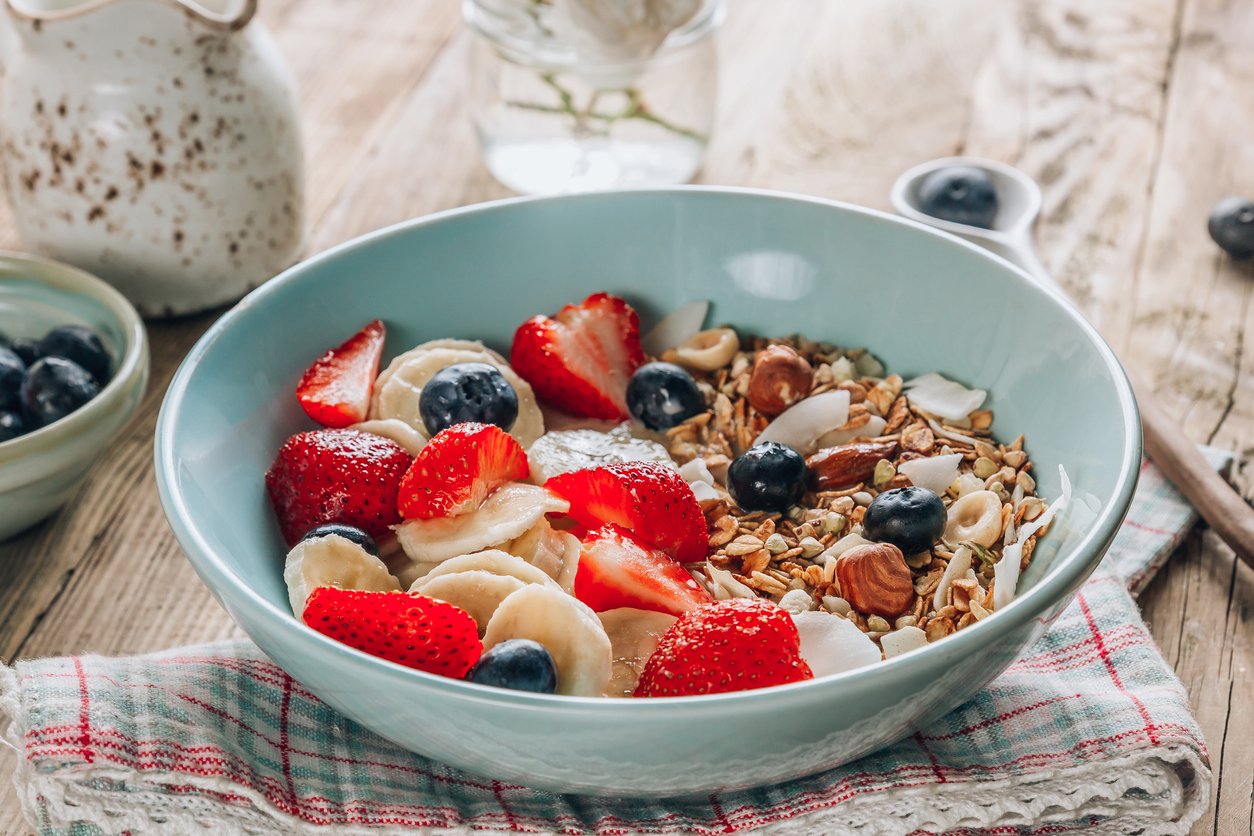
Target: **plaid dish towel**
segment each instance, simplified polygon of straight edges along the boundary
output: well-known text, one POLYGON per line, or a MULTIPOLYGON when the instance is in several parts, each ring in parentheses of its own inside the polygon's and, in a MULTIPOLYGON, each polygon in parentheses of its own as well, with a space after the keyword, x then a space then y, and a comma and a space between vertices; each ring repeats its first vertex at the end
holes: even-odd
POLYGON ((1046 636, 979 694, 934 726, 854 763, 790 783, 684 801, 653 799, 614 800, 555 795, 470 775, 399 749, 324 706, 247 642, 220 643, 131 658, 80 657, 24 661, 0 671, 3 706, 11 721, 7 736, 20 755, 15 779, 25 814, 43 834, 169 833, 418 833, 705 834, 961 833, 1040 834, 1095 828, 1104 833, 1185 833, 1208 806, 1210 776, 1205 745, 1182 687, 1150 638, 1130 595, 1144 584, 1194 522, 1194 512, 1152 466, 1146 466, 1127 521, 1102 565, 1046 636))

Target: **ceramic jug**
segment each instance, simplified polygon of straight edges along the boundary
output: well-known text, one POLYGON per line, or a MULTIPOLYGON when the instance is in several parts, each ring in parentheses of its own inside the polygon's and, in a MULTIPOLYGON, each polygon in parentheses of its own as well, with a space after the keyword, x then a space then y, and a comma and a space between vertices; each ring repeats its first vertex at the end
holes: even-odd
POLYGON ((27 248, 82 267, 112 282, 148 317, 191 313, 232 301, 296 260, 303 246, 303 163, 294 84, 267 30, 253 18, 258 0, 0 0, 0 63, 5 71, 0 98, 0 132, 5 186, 19 234, 27 248))

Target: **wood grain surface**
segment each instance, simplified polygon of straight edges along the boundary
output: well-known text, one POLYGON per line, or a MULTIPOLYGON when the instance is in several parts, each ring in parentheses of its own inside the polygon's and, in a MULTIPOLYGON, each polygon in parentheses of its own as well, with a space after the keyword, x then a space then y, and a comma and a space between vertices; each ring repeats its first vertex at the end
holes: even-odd
MULTIPOLYGON (((888 208, 888 189, 899 171, 928 158, 960 153, 996 158, 1021 167, 1042 181, 1046 203, 1037 235, 1043 260, 1130 366, 1149 380, 1186 437, 1236 451, 1236 481, 1248 498, 1254 489, 1254 266, 1226 260, 1207 238, 1204 221, 1213 203, 1227 194, 1254 195, 1254 5, 1246 0, 1048 0, 1008 2, 900 0, 733 0, 721 40, 720 118, 701 181, 786 189, 888 208)), ((264 0, 260 11, 299 80, 308 153, 310 252, 414 215, 507 195, 483 168, 465 107, 467 33, 454 0, 264 0)), ((0 654, 3 658, 84 652, 131 653, 240 634, 185 561, 158 507, 152 468, 152 434, 163 391, 182 356, 219 313, 150 324, 154 379, 139 413, 59 516, 0 547, 0 654)), ((1254 690, 1254 575, 1207 531, 1191 536, 1142 599, 1154 635, 1189 690, 1215 767, 1214 804, 1193 833, 1254 833, 1254 739, 1247 720, 1254 690)), ((27 832, 8 782, 0 790, 0 833, 27 832)), ((0 247, 20 249, 7 208, 0 206, 0 247)), ((13 759, 0 754, 0 773, 8 774, 13 759)))

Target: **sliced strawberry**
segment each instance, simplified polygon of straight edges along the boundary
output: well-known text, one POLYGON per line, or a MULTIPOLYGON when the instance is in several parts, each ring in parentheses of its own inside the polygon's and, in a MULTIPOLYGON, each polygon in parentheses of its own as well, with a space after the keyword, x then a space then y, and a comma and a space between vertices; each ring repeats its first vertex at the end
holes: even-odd
POLYGON ((397 489, 411 461, 409 454, 396 443, 383 437, 352 429, 323 429, 296 434, 288 439, 280 449, 265 478, 267 490, 284 538, 291 547, 310 529, 326 523, 342 523, 362 529, 377 540, 391 538, 390 526, 401 522, 396 509, 397 489))
POLYGON ((668 554, 683 563, 704 560, 707 555, 708 536, 704 515, 688 483, 673 469, 654 462, 624 462, 561 474, 548 480, 544 485, 570 502, 569 514, 581 526, 589 530, 612 522, 632 532, 637 539, 668 554))
POLYGON ((458 679, 462 679, 481 656, 482 647, 475 621, 463 610, 451 604, 412 593, 347 590, 330 587, 319 587, 310 594, 303 615, 306 624, 321 633, 366 653, 409 667, 458 679))
POLYGON ((662 637, 643 669, 635 693, 636 697, 663 697, 696 695, 755 689, 811 679, 814 673, 801 657, 798 630, 789 613, 773 603, 760 599, 732 599, 695 608, 682 615, 662 637))
POLYGON ((406 519, 428 519, 453 516, 477 509, 492 492, 507 482, 525 480, 530 472, 525 452, 514 438, 497 426, 469 422, 455 425, 438 433, 421 449, 400 484, 398 496, 399 513, 406 519))
POLYGON ((679 615, 714 599, 683 567, 667 554, 642 543, 622 528, 611 523, 589 534, 584 540, 574 585, 574 594, 581 601, 597 612, 623 607, 630 607, 679 615))
POLYGON ((297 388, 297 398, 304 411, 315 421, 327 427, 342 428, 366 419, 373 383, 378 374, 386 333, 382 321, 374 320, 339 347, 330 350, 315 362, 304 374, 297 388))
POLYGON ((531 384, 540 398, 572 416, 608 419, 627 419, 626 388, 632 375, 645 359, 640 343, 638 315, 623 299, 606 293, 595 293, 578 305, 567 305, 553 317, 536 316, 521 325, 515 335, 511 352, 511 365, 517 373, 531 384))

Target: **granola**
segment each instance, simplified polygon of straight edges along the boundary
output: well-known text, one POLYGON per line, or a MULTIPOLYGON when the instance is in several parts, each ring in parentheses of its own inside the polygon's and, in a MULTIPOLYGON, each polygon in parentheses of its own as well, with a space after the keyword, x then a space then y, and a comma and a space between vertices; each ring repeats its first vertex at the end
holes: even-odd
MULTIPOLYGON (((903 389, 903 378, 889 373, 864 349, 847 349, 798 337, 745 339, 735 353, 725 351, 727 329, 719 329, 725 364, 711 370, 687 363, 683 351, 669 351, 661 359, 686 365, 705 395, 708 409, 666 432, 664 444, 680 466, 699 459, 714 478, 717 497, 702 502, 708 526, 710 552, 706 563, 689 567, 693 575, 718 599, 757 596, 777 602, 792 611, 821 610, 847 619, 874 640, 905 627, 918 628, 932 642, 987 617, 994 611, 995 567, 1020 524, 1038 519, 1048 506, 1039 498, 1022 435, 1005 444, 993 436, 993 412, 978 408, 959 420, 945 420, 920 408, 903 389), (957 475, 940 496, 948 514, 958 500, 984 490, 997 497, 993 510, 983 509, 969 525, 948 525, 945 538, 929 551, 905 556, 914 585, 914 604, 893 621, 851 606, 836 574, 837 557, 862 542, 862 519, 867 507, 881 492, 914 484, 901 468, 914 460, 958 455, 957 475), (828 437, 840 441, 809 457, 812 481, 799 502, 784 512, 745 511, 737 507, 726 487, 729 463, 750 448, 771 420, 751 403, 751 380, 757 360, 779 345, 793 349, 813 370, 808 397, 839 389, 851 396, 847 422, 828 437)), ((1037 539, 1048 531, 1047 525, 1023 543, 1020 570, 1028 568, 1037 539)))

